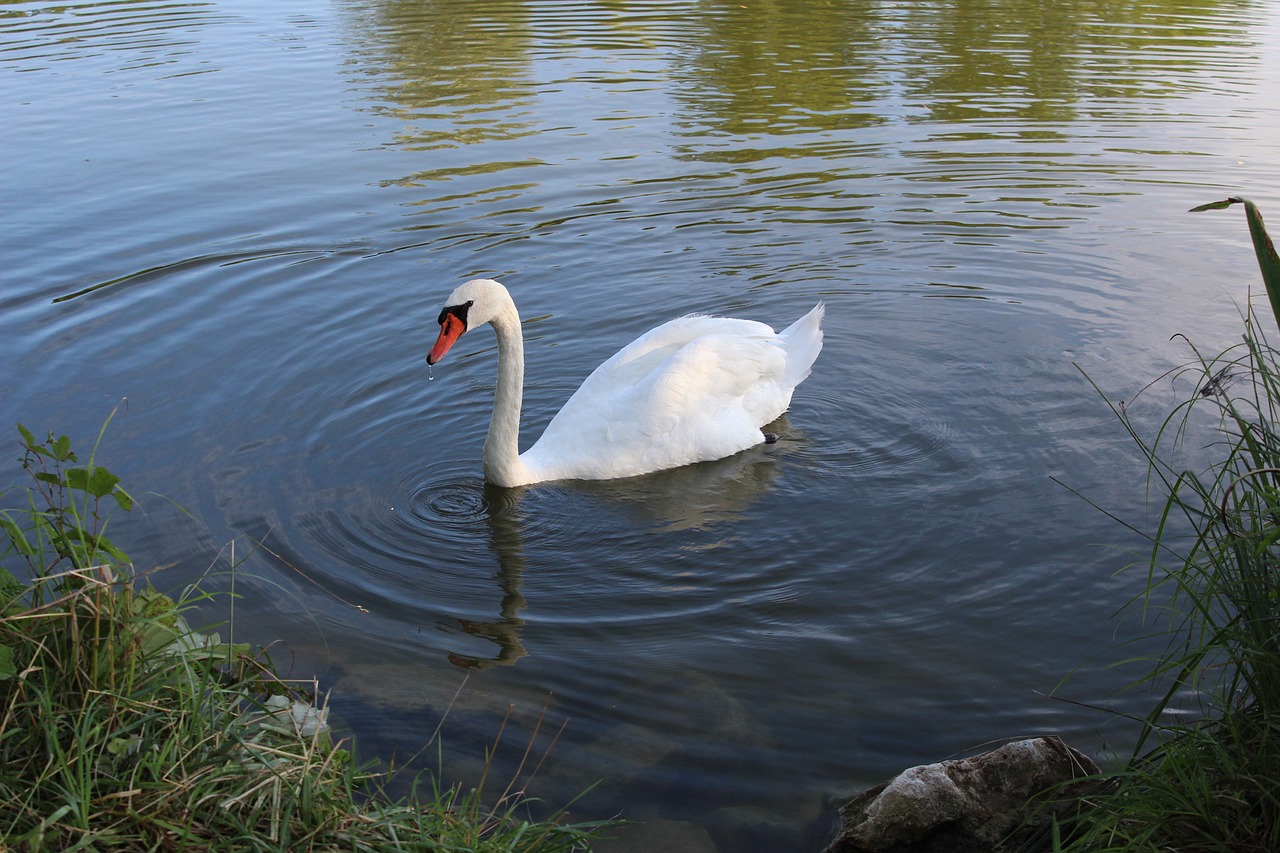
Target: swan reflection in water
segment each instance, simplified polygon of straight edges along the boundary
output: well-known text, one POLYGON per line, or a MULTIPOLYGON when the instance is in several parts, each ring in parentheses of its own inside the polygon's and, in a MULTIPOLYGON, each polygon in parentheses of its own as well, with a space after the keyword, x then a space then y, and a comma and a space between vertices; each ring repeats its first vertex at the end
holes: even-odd
MULTIPOLYGON (((497 580, 502 593, 498 620, 482 622, 458 618, 457 622, 465 633, 491 641, 500 648, 494 657, 484 658, 452 652, 447 655, 449 662, 464 668, 479 670, 501 665, 511 665, 528 654, 519 637, 525 621, 519 615, 527 603, 521 591, 525 561, 523 550, 519 504, 522 490, 505 488, 486 483, 483 492, 483 507, 489 532, 489 546, 498 561, 497 580)), ((449 630, 448 626, 441 625, 442 630, 449 630)))
POLYGON ((528 602, 521 591, 526 562, 524 543, 525 512, 520 507, 532 488, 543 490, 557 489, 613 509, 626 508, 638 520, 637 531, 643 534, 697 530, 736 520, 775 483, 782 470, 776 456, 805 439, 789 433, 785 415, 768 427, 785 437, 778 444, 751 448, 727 458, 625 479, 597 481, 560 481, 533 487, 506 488, 485 483, 483 494, 483 507, 489 535, 489 546, 498 563, 496 578, 502 597, 497 620, 485 622, 457 618, 457 627, 440 623, 441 630, 454 631, 459 627, 464 633, 496 643, 498 651, 491 658, 449 651, 447 660, 460 667, 477 670, 513 664, 530 653, 520 639, 525 622, 521 615, 528 602))

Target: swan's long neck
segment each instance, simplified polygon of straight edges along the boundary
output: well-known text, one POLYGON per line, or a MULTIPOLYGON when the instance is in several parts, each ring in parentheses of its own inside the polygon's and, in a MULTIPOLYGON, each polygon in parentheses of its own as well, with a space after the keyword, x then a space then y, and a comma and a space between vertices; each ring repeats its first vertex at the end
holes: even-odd
POLYGON ((483 452, 483 468, 487 480, 501 486, 516 486, 527 482, 525 466, 519 457, 519 432, 523 389, 524 359, 523 340, 520 320, 514 304, 510 300, 490 322, 497 336, 499 362, 493 413, 483 452))

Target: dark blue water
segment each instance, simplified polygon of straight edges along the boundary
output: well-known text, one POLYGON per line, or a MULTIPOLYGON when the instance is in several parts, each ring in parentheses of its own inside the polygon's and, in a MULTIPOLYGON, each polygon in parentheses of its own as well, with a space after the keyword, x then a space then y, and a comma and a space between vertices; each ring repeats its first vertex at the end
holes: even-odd
MULTIPOLYGON (((333 716, 372 754, 413 756, 441 726, 449 777, 471 779, 511 707, 499 770, 511 769, 544 711, 538 745, 565 726, 529 791, 558 804, 604 777, 574 814, 690 821, 726 849, 742 849, 743 830, 770 821, 796 850, 821 844, 838 792, 1005 738, 1054 732, 1094 755, 1130 744, 1134 732, 1103 714, 1044 694, 1142 712, 1148 697, 1123 691, 1141 668, 1105 669, 1138 626, 1113 615, 1142 586, 1141 541, 1071 490, 1140 525, 1151 521, 1141 460, 1096 389, 1125 401, 1190 354, 1180 333, 1210 352, 1232 344, 1256 269, 1239 211, 1191 216, 1186 208, 1241 191, 1280 211, 1280 30, 1272 4, 926 4, 382 2, 0 3, 0 242, 0 428, 67 431, 84 448, 119 404, 99 454, 143 505, 113 521, 116 539, 163 587, 236 588, 235 638, 272 643, 277 663, 329 690, 333 716), (487 329, 468 336, 441 366, 424 365, 441 301, 458 283, 483 274, 510 286, 526 320, 526 443, 596 364, 651 325, 692 310, 787 324, 820 299, 828 303, 826 348, 772 445, 712 464, 611 484, 548 484, 514 494, 484 487, 479 468, 497 361, 487 329)), ((1131 410, 1153 432, 1183 390, 1162 379, 1131 410)))

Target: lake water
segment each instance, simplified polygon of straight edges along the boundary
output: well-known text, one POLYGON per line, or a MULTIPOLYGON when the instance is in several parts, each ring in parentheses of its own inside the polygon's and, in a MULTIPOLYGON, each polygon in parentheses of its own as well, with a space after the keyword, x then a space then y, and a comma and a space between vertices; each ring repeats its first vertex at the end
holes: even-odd
MULTIPOLYGON (((1138 626, 1114 614, 1142 585, 1140 540, 1071 490, 1143 527, 1153 523, 1139 456, 1086 374, 1113 400, 1127 399, 1191 355, 1180 333, 1212 353, 1239 339, 1239 311, 1258 278, 1241 211, 1191 215, 1188 207, 1242 192, 1280 220, 1280 16, 1276 3, 871 2, 279 2, 0 2, 0 360, 0 430, 66 431, 86 450, 114 405, 124 402, 98 453, 143 505, 113 521, 116 539, 163 588, 236 589, 235 638, 270 643, 281 668, 328 691, 335 722, 369 754, 412 762, 440 725, 446 778, 471 783, 508 712, 494 775, 513 774, 528 740, 540 756, 560 729, 528 792, 559 805, 602 778, 572 814, 686 822, 679 830, 727 850, 816 850, 832 830, 832 798, 901 770, 1030 734, 1055 734, 1099 757, 1132 744, 1133 727, 1072 701, 1142 713, 1151 697, 1124 690, 1141 668, 1106 668, 1138 626), (497 365, 491 332, 474 331, 436 368, 423 363, 443 298, 463 280, 482 275, 505 281, 522 309, 527 343, 526 444, 597 363, 656 322, 694 310, 788 324, 820 299, 827 303, 826 347, 772 444, 724 461, 631 480, 502 490, 484 487, 479 466, 497 365)), ((1163 378, 1131 410, 1153 433, 1181 390, 1163 378)))

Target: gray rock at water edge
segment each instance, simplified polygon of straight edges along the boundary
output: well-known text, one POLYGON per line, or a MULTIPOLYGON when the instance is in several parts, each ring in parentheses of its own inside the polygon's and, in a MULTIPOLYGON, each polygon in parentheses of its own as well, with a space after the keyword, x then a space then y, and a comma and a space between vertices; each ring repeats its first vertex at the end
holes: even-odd
MULTIPOLYGON (((1075 779, 1097 774, 1099 770, 1091 759, 1052 736, 1018 741, 974 757, 911 768, 887 782, 862 792, 840 810, 841 830, 825 853, 993 853, 1015 829, 1021 839, 1048 823, 1053 810, 1045 808, 1036 795, 1075 779)), ((1071 803, 1070 791, 1062 791, 1056 802, 1059 810, 1071 803)))

